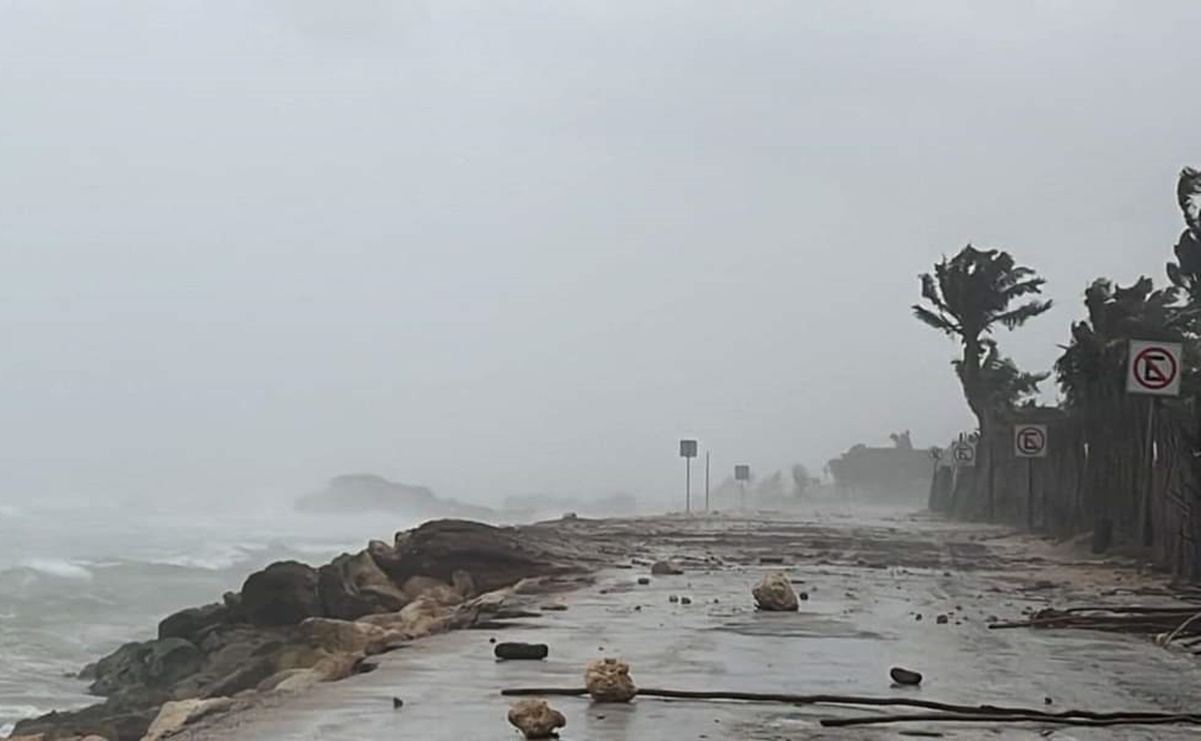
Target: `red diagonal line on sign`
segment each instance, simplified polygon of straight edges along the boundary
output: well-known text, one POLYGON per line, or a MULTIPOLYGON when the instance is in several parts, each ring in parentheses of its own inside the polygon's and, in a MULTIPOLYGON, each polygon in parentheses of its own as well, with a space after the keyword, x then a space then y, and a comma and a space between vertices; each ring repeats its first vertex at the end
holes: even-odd
POLYGON ((1146 381, 1153 383, 1167 383, 1169 378, 1157 363, 1166 360, 1161 356, 1157 357, 1151 356, 1145 356, 1143 359, 1143 376, 1146 381))

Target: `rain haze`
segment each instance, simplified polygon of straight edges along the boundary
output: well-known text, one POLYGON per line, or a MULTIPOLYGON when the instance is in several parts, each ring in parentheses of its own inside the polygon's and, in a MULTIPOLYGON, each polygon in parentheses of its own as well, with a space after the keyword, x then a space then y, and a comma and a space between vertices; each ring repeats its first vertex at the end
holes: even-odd
POLYGON ((370 471, 482 503, 532 491, 576 495, 622 490, 663 499, 681 488, 676 439, 694 434, 722 472, 739 461, 767 470, 802 461, 813 469, 856 442, 886 444, 889 431, 911 429, 916 445, 939 444, 973 423, 949 365, 957 346, 912 319, 920 272, 967 243, 1005 248, 1046 277, 1056 309, 1000 342, 1025 369, 1048 369, 1093 277, 1160 276, 1181 224, 1171 193, 1177 171, 1196 156, 1199 100, 1191 91, 1201 4, 1178 2, 623 2, 83 2, 4 0, 0 5, 0 314, 4 343, 0 501, 36 496, 189 498, 299 492, 339 473, 370 471))

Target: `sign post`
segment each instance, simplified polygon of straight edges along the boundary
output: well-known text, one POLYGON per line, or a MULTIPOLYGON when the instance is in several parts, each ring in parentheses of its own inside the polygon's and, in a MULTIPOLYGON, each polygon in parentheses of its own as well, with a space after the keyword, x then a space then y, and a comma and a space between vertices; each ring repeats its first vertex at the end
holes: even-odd
POLYGON ((698 445, 696 439, 682 439, 679 446, 680 454, 686 461, 686 512, 691 513, 691 460, 697 456, 698 445))
POLYGON ((1182 343, 1138 340, 1130 340, 1129 345, 1127 376, 1127 392, 1132 394, 1149 395, 1154 398, 1149 399, 1145 440, 1145 457, 1147 468, 1147 480, 1140 506, 1140 530, 1144 546, 1151 546, 1153 538, 1151 516, 1151 494, 1154 478, 1154 432, 1155 410, 1159 397, 1177 397, 1180 393, 1182 358, 1182 343))
POLYGON ((705 471, 705 511, 710 512, 710 451, 706 450, 705 471))
POLYGON ((750 478, 750 466, 745 464, 735 465, 735 480, 740 483, 741 501, 741 508, 745 510, 746 506, 746 485, 750 478))
POLYGON ((1027 526, 1029 530, 1034 530, 1034 490, 1033 459, 1046 457, 1048 440, 1047 426, 1043 424, 1019 424, 1014 426, 1014 452, 1016 457, 1027 459, 1027 526))

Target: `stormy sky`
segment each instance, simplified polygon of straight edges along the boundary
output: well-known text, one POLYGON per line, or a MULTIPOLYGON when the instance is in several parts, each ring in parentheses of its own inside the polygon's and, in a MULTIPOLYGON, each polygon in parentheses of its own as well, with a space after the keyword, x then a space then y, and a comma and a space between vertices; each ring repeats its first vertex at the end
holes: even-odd
POLYGON ((1046 275, 1057 309, 1000 342, 1026 369, 1047 369, 1092 277, 1160 276, 1181 225, 1172 194, 1180 166, 1201 163, 1201 99, 1195 94, 1201 3, 1108 0, 981 2, 630 0, 351 0, 0 0, 0 498, 150 496, 166 501, 306 489, 337 473, 372 471, 478 501, 526 492, 676 494, 682 474, 676 439, 695 434, 721 474, 738 461, 765 470, 803 460, 813 468, 857 441, 886 443, 888 431, 910 428, 920 446, 943 440, 971 422, 948 364, 956 346, 910 318, 919 272, 968 242, 1005 248, 1046 275))

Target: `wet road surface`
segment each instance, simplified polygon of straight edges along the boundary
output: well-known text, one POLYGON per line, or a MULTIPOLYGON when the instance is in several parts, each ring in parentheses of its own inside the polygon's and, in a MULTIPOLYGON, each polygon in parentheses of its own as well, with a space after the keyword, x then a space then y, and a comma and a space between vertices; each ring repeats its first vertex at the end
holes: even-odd
MULTIPOLYGON (((625 659, 638 686, 673 689, 909 697, 965 704, 1003 704, 1050 710, 1187 710, 1201 691, 1201 663, 1192 656, 1160 649, 1144 637, 1069 630, 988 630, 989 617, 1016 618, 1022 609, 1087 595, 1097 603, 1096 581, 1119 572, 1106 565, 1065 568, 1053 562, 1017 559, 996 530, 896 517, 865 523, 862 518, 827 517, 816 523, 797 525, 698 518, 626 537, 645 556, 691 556, 683 576, 654 577, 647 587, 635 583, 649 568, 612 569, 586 590, 542 600, 569 605, 502 630, 468 630, 419 641, 381 658, 377 671, 297 695, 277 697, 261 707, 186 732, 175 738, 293 741, 339 738, 511 740, 520 736, 505 720, 510 700, 499 695, 503 687, 582 687, 585 664, 608 655, 625 659), (748 590, 765 572, 783 568, 809 598, 797 614, 757 613, 748 590), (492 655, 491 639, 548 643, 551 657, 541 662, 497 662, 492 655), (920 688, 892 688, 887 670, 896 664, 921 671, 927 677, 920 688), (783 555, 785 565, 759 565, 761 554, 783 555), (669 601, 672 595, 690 597, 689 606, 669 601), (392 697, 404 700, 404 708, 393 710, 392 697)), ((1174 726, 1093 728, 920 722, 856 728, 821 728, 819 719, 913 712, 905 708, 859 708, 641 699, 628 706, 592 705, 586 698, 552 697, 548 701, 567 716, 564 740, 691 739, 898 739, 933 733, 953 739, 1197 739, 1201 729, 1174 726)))

